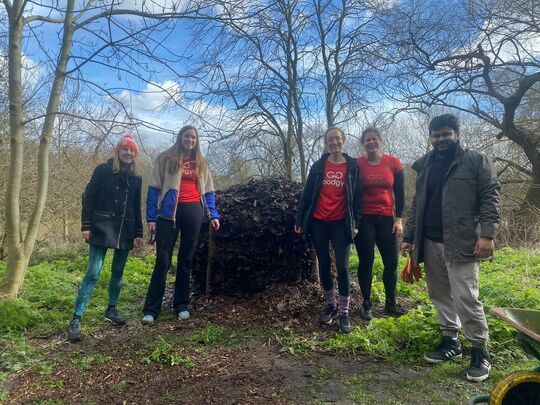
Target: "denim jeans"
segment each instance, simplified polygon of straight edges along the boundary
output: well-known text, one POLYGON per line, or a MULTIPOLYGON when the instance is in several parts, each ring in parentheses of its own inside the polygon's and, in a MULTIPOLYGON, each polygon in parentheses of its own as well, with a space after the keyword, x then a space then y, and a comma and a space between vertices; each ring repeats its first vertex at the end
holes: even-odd
MULTIPOLYGON (((75 309, 75 315, 82 316, 87 305, 99 276, 102 269, 104 258, 108 248, 94 245, 90 245, 89 252, 89 261, 86 274, 79 288, 76 300, 75 309)), ((122 284, 122 278, 126 262, 129 254, 129 250, 125 250, 115 249, 111 270, 111 276, 109 284, 109 305, 116 305, 120 292, 122 284)))

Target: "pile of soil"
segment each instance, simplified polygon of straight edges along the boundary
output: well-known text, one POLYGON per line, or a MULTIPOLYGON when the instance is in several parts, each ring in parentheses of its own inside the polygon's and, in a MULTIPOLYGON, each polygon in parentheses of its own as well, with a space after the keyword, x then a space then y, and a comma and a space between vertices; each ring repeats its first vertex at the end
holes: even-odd
POLYGON ((208 228, 203 229, 197 248, 192 269, 192 275, 195 288, 209 292, 224 294, 253 293, 264 290, 269 284, 279 282, 298 283, 311 277, 311 261, 307 252, 306 242, 293 231, 298 203, 303 189, 302 185, 279 178, 270 178, 233 186, 225 191, 217 193, 217 204, 220 215, 221 227, 217 233, 208 232, 208 228))

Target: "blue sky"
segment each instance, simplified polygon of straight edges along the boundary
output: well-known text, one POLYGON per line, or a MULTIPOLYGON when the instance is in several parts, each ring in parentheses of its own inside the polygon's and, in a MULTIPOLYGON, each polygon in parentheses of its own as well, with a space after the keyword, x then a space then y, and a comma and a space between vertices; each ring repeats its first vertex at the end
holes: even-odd
MULTIPOLYGON (((203 110, 209 119, 220 116, 225 110, 220 106, 201 101, 196 104, 184 98, 187 91, 192 92, 196 91, 198 86, 196 81, 182 78, 181 75, 187 71, 193 58, 204 57, 202 49, 190 49, 188 45, 191 39, 193 22, 188 20, 180 20, 169 30, 154 33, 152 37, 143 42, 154 50, 156 55, 165 60, 176 59, 171 64, 175 72, 168 70, 161 64, 140 54, 131 61, 122 53, 128 49, 128 43, 123 43, 117 54, 106 48, 94 61, 85 65, 81 71, 85 78, 99 85, 111 89, 116 97, 120 98, 134 115, 155 125, 173 132, 191 120, 188 110, 203 110), (149 66, 143 73, 146 80, 142 80, 117 68, 100 65, 99 61, 109 55, 108 63, 132 71, 141 70, 136 66, 149 66), (171 94, 179 106, 169 99, 171 94), (115 60, 118 55, 122 56, 120 61, 115 60)), ((36 37, 29 36, 25 52, 28 62, 37 66, 44 77, 51 75, 43 61, 56 57, 62 28, 60 24, 43 23, 32 25, 32 32, 36 37), (39 46, 36 38, 40 39, 39 46)), ((72 68, 78 57, 88 55, 94 48, 87 45, 94 41, 94 46, 101 46, 103 40, 96 41, 96 36, 82 30, 76 34, 73 53, 75 57, 71 63, 72 68)), ((173 4, 172 0, 156 0, 145 2, 138 0, 125 0, 123 7, 139 8, 144 4, 155 11, 173 4)), ((152 143, 168 143, 172 137, 170 131, 144 130, 152 143)), ((110 31, 116 40, 124 36, 119 27, 108 26, 102 21, 91 26, 94 33, 102 29, 104 37, 110 31)), ((138 17, 117 16, 114 20, 123 26, 139 26, 145 21, 138 17)), ((540 41, 537 37, 523 42, 525 48, 540 50, 540 41)), ((441 7, 449 8, 449 3, 433 1, 432 5, 436 10, 441 7)), ((322 118, 324 114, 319 104, 311 118, 322 118)), ((393 107, 392 102, 386 101, 379 106, 379 110, 388 110, 393 107)), ((35 7, 32 13, 47 13, 51 10, 46 7, 35 7)), ((443 27, 459 25, 459 21, 446 21, 442 20, 443 27)), ((106 102, 105 96, 94 96, 96 104, 106 102)), ((28 81, 36 80, 37 76, 34 72, 26 76, 28 81)), ((63 7, 65 0, 52 3, 63 7)), ((206 42, 214 39, 207 33, 206 42)), ((239 66, 229 66, 233 72, 239 66)), ((305 92, 304 96, 307 101, 310 94, 305 92)), ((56 17, 60 14, 52 12, 51 17, 56 17)), ((312 93, 317 91, 316 87, 309 89, 312 93)), ((470 44, 475 47, 481 40, 470 44)), ((506 51, 510 58, 511 48, 506 51)), ((402 5, 413 4, 404 1, 402 5)), ((236 10, 240 15, 244 10, 236 10)), ((43 4, 52 2, 44 0, 43 4)), ((443 29, 442 34, 449 32, 443 29)), ((243 49, 235 49, 241 53, 243 49)), ((165 24, 173 25, 172 21, 165 24)), ((246 71, 240 70, 240 75, 246 71)))

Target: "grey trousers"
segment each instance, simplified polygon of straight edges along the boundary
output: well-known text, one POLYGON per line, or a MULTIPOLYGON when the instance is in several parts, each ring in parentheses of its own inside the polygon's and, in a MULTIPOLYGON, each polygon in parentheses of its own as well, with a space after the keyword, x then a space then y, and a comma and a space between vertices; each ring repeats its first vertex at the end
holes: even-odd
POLYGON ((457 337, 461 324, 463 326, 465 337, 472 342, 473 347, 481 347, 485 345, 488 339, 488 327, 482 304, 478 299, 479 293, 478 283, 479 265, 478 261, 466 262, 449 262, 444 259, 444 245, 424 238, 424 259, 426 279, 429 295, 438 313, 439 325, 443 335, 457 337))

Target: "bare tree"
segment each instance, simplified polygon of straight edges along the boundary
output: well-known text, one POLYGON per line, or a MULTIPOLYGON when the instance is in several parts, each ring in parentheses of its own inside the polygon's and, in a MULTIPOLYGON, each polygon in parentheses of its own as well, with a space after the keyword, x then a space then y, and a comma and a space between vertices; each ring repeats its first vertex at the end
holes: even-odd
POLYGON ((427 106, 438 105, 471 114, 488 123, 497 130, 492 132, 498 140, 506 138, 518 145, 527 160, 525 167, 519 162, 507 162, 509 166, 529 176, 529 186, 521 205, 521 213, 526 214, 540 209, 540 151, 539 118, 537 114, 532 114, 527 102, 540 87, 540 61, 538 51, 538 40, 540 33, 537 2, 529 0, 467 0, 449 7, 420 0, 397 6, 389 16, 387 29, 392 35, 388 55, 393 55, 396 65, 391 96, 398 100, 427 106))
POLYGON ((386 62, 380 59, 378 49, 381 42, 381 31, 378 26, 377 9, 368 2, 361 0, 342 0, 337 2, 329 0, 312 0, 313 14, 312 18, 316 37, 314 41, 314 53, 317 63, 311 75, 321 89, 324 96, 323 106, 326 118, 327 126, 339 125, 350 120, 354 120, 360 110, 367 110, 377 97, 377 84, 380 80, 378 73, 386 62))
POLYGON ((192 47, 204 50, 189 77, 196 77, 198 87, 194 94, 209 103, 223 105, 227 110, 226 122, 221 121, 215 139, 222 140, 243 135, 243 140, 253 151, 252 136, 264 138, 273 137, 280 144, 278 160, 280 168, 278 173, 290 179, 294 178, 293 167, 295 152, 299 158, 300 176, 305 179, 306 173, 303 143, 303 86, 305 82, 305 70, 301 64, 305 56, 309 54, 306 31, 307 17, 303 12, 303 3, 297 0, 281 0, 269 3, 220 1, 220 12, 211 16, 198 27, 192 47))
MULTIPOLYGON (((38 15, 29 10, 37 4, 26 0, 2 0, 7 15, 9 32, 8 45, 10 156, 9 179, 6 191, 5 211, 6 223, 7 266, 0 289, 0 297, 18 294, 23 282, 29 259, 34 247, 45 205, 49 181, 49 151, 55 121, 61 112, 59 108, 66 80, 70 78, 76 79, 89 88, 100 89, 102 94, 114 95, 81 75, 84 66, 95 61, 125 72, 145 68, 138 63, 134 53, 140 50, 151 54, 148 34, 168 23, 188 16, 201 7, 194 2, 190 6, 194 9, 178 11, 176 3, 167 9, 151 10, 143 3, 139 9, 122 8, 123 1, 103 2, 86 1, 76 6, 75 0, 67 0, 65 6, 58 3, 48 6, 49 13, 38 15), (46 94, 46 109, 43 114, 32 115, 25 107, 23 88, 23 45, 26 37, 39 41, 38 36, 32 36, 32 31, 40 24, 61 25, 61 37, 55 57, 51 57, 48 62, 52 67, 50 79, 41 87, 42 93, 46 94), (25 232, 22 232, 20 199, 23 180, 25 129, 29 122, 39 122, 40 129, 35 200, 25 232), (117 17, 127 15, 140 18, 141 24, 132 24, 117 17), (74 52, 74 40, 89 40, 86 47, 80 47, 74 52), (85 32, 80 39, 74 38, 77 32, 85 32), (111 50, 113 54, 105 55, 106 50, 111 50)), ((40 9, 48 7, 40 4, 40 9)))

